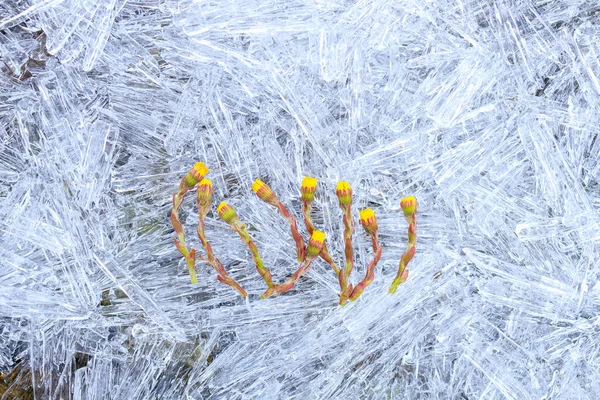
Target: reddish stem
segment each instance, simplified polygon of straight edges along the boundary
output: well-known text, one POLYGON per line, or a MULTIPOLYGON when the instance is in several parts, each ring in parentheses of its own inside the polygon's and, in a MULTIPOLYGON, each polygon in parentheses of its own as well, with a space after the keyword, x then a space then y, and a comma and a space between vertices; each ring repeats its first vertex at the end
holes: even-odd
POLYGON ((183 202, 184 196, 190 190, 184 185, 185 177, 181 182, 178 190, 173 196, 173 206, 170 219, 177 236, 174 240, 176 248, 184 257, 190 274, 191 282, 195 285, 197 282, 195 267, 195 250, 192 248, 188 251, 185 241, 185 234, 179 218, 178 212, 183 202))
POLYGON ((296 246, 297 259, 301 262, 304 261, 305 255, 305 246, 304 241, 298 230, 295 216, 293 216, 281 201, 277 199, 277 207, 279 211, 282 215, 289 223, 292 236, 296 246))
POLYGON ((210 245, 205 235, 204 209, 198 203, 199 215, 199 224, 197 228, 197 233, 200 241, 207 255, 209 265, 218 273, 217 278, 219 281, 235 289, 244 299, 247 295, 247 292, 233 279, 228 274, 220 261, 214 257, 214 254, 210 245))
MULTIPOLYGON (((304 222, 306 228, 309 235, 311 235, 315 229, 314 224, 310 215, 311 204, 304 200, 303 199, 302 206, 302 210, 304 222)), ((340 275, 340 270, 331 256, 328 251, 327 245, 324 243, 321 251, 319 255, 322 259, 330 265, 336 274, 336 275, 340 275)))
POLYGON ((340 304, 343 305, 350 295, 352 288, 348 283, 348 281, 354 265, 352 242, 352 235, 353 231, 352 223, 351 208, 350 204, 341 206, 344 213, 343 217, 344 229, 344 242, 345 246, 344 250, 345 254, 345 264, 344 268, 340 270, 339 278, 340 288, 340 304))
POLYGON ((310 270, 310 265, 314 259, 308 257, 303 263, 294 273, 291 277, 282 284, 278 285, 275 285, 271 287, 261 295, 261 298, 264 299, 273 295, 278 295, 286 292, 292 289, 295 285, 301 276, 310 270))
POLYGON ((371 234, 372 246, 374 254, 373 259, 369 263, 366 270, 365 278, 356 285, 353 290, 349 298, 352 301, 356 300, 362 293, 367 286, 371 284, 374 280, 374 274, 375 268, 377 264, 381 258, 382 254, 382 248, 378 240, 378 232, 376 231, 371 234))

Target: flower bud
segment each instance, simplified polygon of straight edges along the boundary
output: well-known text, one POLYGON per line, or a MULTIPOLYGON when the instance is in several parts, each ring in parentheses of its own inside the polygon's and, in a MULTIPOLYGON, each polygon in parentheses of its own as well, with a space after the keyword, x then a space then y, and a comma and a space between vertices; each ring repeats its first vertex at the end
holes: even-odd
POLYGON ((323 232, 316 230, 314 230, 309 241, 307 248, 307 254, 306 252, 308 258, 314 258, 318 256, 323 247, 326 234, 323 232))
POLYGON ((208 172, 209 171, 205 164, 201 162, 194 163, 193 169, 190 169, 184 178, 184 185, 189 188, 193 188, 197 183, 201 181, 208 172))
POLYGON ((200 182, 196 190, 197 192, 197 200, 198 206, 203 208, 204 212, 206 213, 210 207, 212 200, 213 189, 211 180, 205 178, 200 182))
POLYGON ((364 229, 368 234, 372 234, 378 230, 377 220, 376 216, 371 208, 366 208, 368 209, 361 210, 359 214, 359 218, 360 222, 364 229))
POLYGON ((309 203, 313 201, 315 195, 317 184, 317 179, 310 177, 304 177, 301 185, 301 189, 302 199, 309 203))
POLYGON ((217 210, 219 217, 229 224, 232 224, 238 221, 238 217, 236 212, 235 211, 230 205, 225 202, 221 202, 218 207, 217 210))
POLYGON ((408 196, 410 197, 406 197, 401 200, 400 205, 406 217, 409 217, 417 211, 417 206, 418 204, 416 198, 413 196, 408 196))
POLYGON ((277 201, 277 198, 275 194, 268 185, 259 179, 256 179, 252 185, 252 189, 259 198, 267 203, 276 205, 277 201))
POLYGON ((352 202, 352 189, 349 183, 347 182, 338 182, 336 189, 336 194, 338 198, 340 205, 345 206, 349 206, 352 202))

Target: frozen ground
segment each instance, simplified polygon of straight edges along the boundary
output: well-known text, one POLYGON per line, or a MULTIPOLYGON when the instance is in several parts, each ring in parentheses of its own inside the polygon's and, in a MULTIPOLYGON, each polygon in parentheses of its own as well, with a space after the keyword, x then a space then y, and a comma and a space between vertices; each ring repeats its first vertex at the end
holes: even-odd
MULTIPOLYGON (((1 398, 71 399, 360 399, 411 398, 454 399, 600 399, 600 159, 600 8, 597 1, 568 0, 236 1, 164 0, 3 0, 0 4, 0 386, 1 398), (170 198, 180 179, 196 160, 208 164, 217 202, 226 199, 251 226, 254 239, 278 282, 295 270, 293 243, 284 220, 252 194, 249 186, 256 177, 268 182, 290 208, 299 213, 299 183, 305 174, 320 180, 315 217, 338 261, 342 258, 341 217, 333 191, 338 180, 350 180, 355 190, 355 209, 372 206, 378 215, 384 252, 373 283, 356 303, 337 307, 337 282, 331 269, 320 260, 292 293, 262 301, 257 297, 265 288, 241 242, 213 212, 207 217, 207 234, 218 257, 250 294, 247 303, 216 279, 213 269, 198 261, 199 285, 191 285, 169 222, 170 198), (417 251, 408 280, 393 297, 386 293, 406 241, 406 225, 399 208, 399 198, 413 193, 420 201, 417 251)), ((358 228, 354 238, 358 264, 352 281, 359 280, 372 253, 365 234, 358 228)), ((193 232, 198 217, 190 197, 181 210, 191 245, 200 248, 193 232)))

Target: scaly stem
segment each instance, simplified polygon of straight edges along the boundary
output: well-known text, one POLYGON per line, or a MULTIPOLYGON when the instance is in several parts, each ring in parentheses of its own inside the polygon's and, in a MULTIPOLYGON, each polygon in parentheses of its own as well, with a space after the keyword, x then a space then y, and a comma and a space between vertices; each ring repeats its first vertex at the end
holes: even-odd
POLYGON ((286 292, 293 288, 301 276, 310 270, 310 266, 314 258, 307 258, 288 280, 286 280, 283 284, 275 285, 271 286, 266 292, 261 295, 261 299, 264 299, 273 295, 278 295, 286 292))
POLYGON ((374 279, 374 274, 375 268, 380 259, 382 255, 382 248, 378 240, 378 232, 376 231, 370 234, 372 242, 372 246, 374 254, 373 260, 370 261, 367 267, 365 278, 356 285, 353 290, 349 298, 351 301, 355 301, 362 293, 366 287, 372 283, 374 279))
POLYGON ((235 223, 230 225, 235 232, 239 235, 242 240, 249 249, 251 253, 258 272, 261 276, 269 288, 273 286, 272 277, 270 272, 264 264, 256 246, 250 237, 249 233, 247 232, 246 225, 240 223, 236 221, 235 223))
POLYGON ((399 285, 407 280, 409 272, 407 266, 414 256, 416 251, 416 241, 417 237, 416 232, 417 225, 416 216, 416 199, 413 197, 415 204, 413 212, 405 216, 406 221, 409 222, 407 250, 401 257, 397 274, 389 289, 389 293, 392 294, 396 291, 399 285))
POLYGON ((195 259, 196 254, 195 249, 191 249, 187 257, 186 258, 186 262, 190 276, 191 282, 193 284, 197 284, 197 277, 195 267, 195 259))
POLYGON ((352 235, 353 231, 352 226, 351 205, 342 205, 341 207, 344 213, 343 218, 344 227, 345 261, 345 267, 340 271, 339 278, 341 292, 340 295, 340 305, 344 305, 349 296, 352 291, 352 284, 349 284, 348 281, 354 265, 353 249, 352 244, 352 235))
POLYGON ((221 282, 235 289, 243 298, 247 297, 247 293, 235 280, 230 277, 219 260, 215 258, 211 246, 205 236, 205 224, 204 219, 207 210, 204 210, 202 206, 198 204, 199 214, 199 224, 197 228, 197 233, 200 241, 206 253, 209 265, 217 272, 217 279, 221 282))
POLYGON ((184 257, 189 271, 192 285, 197 283, 197 278, 195 270, 195 250, 193 249, 188 250, 185 241, 185 236, 183 228, 178 216, 179 209, 182 205, 185 194, 189 191, 189 188, 184 185, 184 178, 181 182, 178 190, 173 196, 173 206, 170 219, 177 236, 174 240, 175 245, 178 250, 184 257))
POLYGON ((298 230, 295 216, 292 215, 282 202, 278 199, 276 199, 277 205, 276 205, 280 213, 289 223, 292 236, 296 245, 296 249, 297 257, 298 261, 302 262, 305 258, 305 246, 304 241, 298 230))
POLYGON ((296 219, 279 199, 269 186, 259 179, 256 179, 252 185, 252 189, 259 198, 265 202, 277 208, 280 213, 289 223, 292 236, 296 245, 297 260, 301 262, 304 261, 306 248, 305 250, 304 241, 297 228, 296 219))
POLYGON ((274 294, 280 294, 286 292, 292 288, 303 274, 310 270, 310 265, 314 259, 318 256, 323 247, 326 235, 326 233, 316 230, 311 234, 306 251, 306 255, 305 259, 301 265, 287 281, 282 284, 271 287, 260 297, 264 299, 274 294))
MULTIPOLYGON (((310 214, 311 210, 311 202, 307 202, 306 200, 303 200, 302 205, 302 211, 304 219, 304 223, 306 228, 309 235, 311 235, 315 229, 315 227, 310 214)), ((325 243, 319 255, 323 260, 329 264, 337 275, 339 275, 340 271, 335 262, 329 253, 325 243)))
POLYGON ((343 223, 344 221, 344 232, 345 254, 345 266, 344 268, 346 277, 349 277, 352 271, 354 266, 354 262, 352 242, 352 238, 353 230, 352 223, 351 206, 346 206, 344 212, 343 223))

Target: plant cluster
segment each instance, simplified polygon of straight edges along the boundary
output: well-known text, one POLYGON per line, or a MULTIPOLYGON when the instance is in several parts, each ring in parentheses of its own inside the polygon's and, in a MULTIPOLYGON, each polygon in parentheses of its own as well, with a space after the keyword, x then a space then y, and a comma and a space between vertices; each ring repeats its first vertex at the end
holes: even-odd
MULTIPOLYGON (((289 224, 292 237, 295 243, 297 260, 300 265, 288 280, 279 284, 274 283, 269 269, 265 266, 258 249, 251 237, 245 223, 241 222, 234 208, 225 202, 221 202, 217 208, 218 215, 240 238, 250 251, 257 271, 264 281, 267 287, 261 298, 282 294, 293 288, 301 276, 310 270, 313 261, 319 257, 329 264, 338 278, 340 288, 339 305, 356 300, 374 280, 376 266, 382 255, 382 248, 378 236, 379 230, 375 213, 369 208, 361 210, 359 214, 359 221, 365 232, 371 238, 373 257, 367 266, 364 278, 355 285, 349 282, 354 265, 352 238, 354 231, 354 223, 351 211, 353 190, 348 182, 338 182, 336 189, 336 195, 343 214, 344 234, 344 265, 338 267, 331 255, 325 242, 326 234, 316 229, 311 216, 311 210, 317 187, 317 179, 305 176, 301 185, 302 212, 304 225, 310 237, 307 244, 298 229, 296 218, 279 199, 267 184, 256 178, 251 189, 262 201, 276 208, 289 224)), ((195 266, 197 250, 187 247, 183 227, 179 218, 179 211, 186 193, 195 188, 199 220, 196 232, 204 251, 204 256, 198 256, 201 260, 206 261, 217 273, 217 280, 235 289, 242 297, 247 297, 247 292, 228 274, 220 260, 216 258, 205 234, 205 218, 211 208, 213 191, 212 182, 204 177, 209 171, 203 162, 197 162, 182 179, 176 192, 173 196, 173 206, 170 219, 177 236, 174 240, 175 245, 186 261, 192 283, 197 283, 195 266)), ((389 289, 389 293, 393 294, 399 285, 407 280, 409 272, 407 266, 414 256, 416 249, 416 216, 418 203, 413 195, 401 200, 400 204, 409 227, 407 249, 401 257, 397 273, 389 289)))

